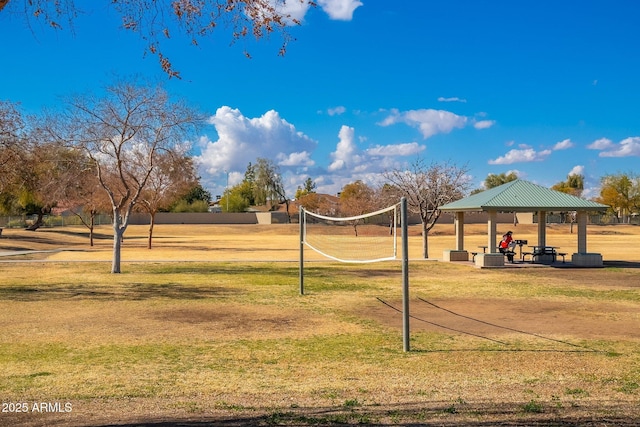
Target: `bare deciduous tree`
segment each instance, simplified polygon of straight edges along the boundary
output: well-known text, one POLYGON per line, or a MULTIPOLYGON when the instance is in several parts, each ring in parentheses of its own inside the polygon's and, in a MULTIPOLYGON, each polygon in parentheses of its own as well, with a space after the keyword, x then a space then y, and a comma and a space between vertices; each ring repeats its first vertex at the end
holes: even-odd
POLYGON ((41 119, 35 116, 24 119, 15 105, 8 103, 0 103, 0 183, 1 205, 3 211, 37 216, 36 220, 27 229, 34 231, 43 225, 43 219, 64 197, 66 177, 73 173, 75 169, 74 151, 59 144, 58 140, 49 138, 48 134, 44 132, 41 119))
POLYGON ((64 197, 64 187, 61 183, 73 168, 73 151, 60 145, 55 141, 48 141, 41 139, 35 131, 31 135, 26 146, 27 150, 21 154, 21 163, 16 172, 18 180, 14 189, 14 194, 23 213, 30 215, 36 215, 36 220, 26 228, 34 232, 44 224, 44 216, 50 214, 52 210, 64 197))
POLYGON ((467 175, 468 167, 460 167, 448 162, 426 164, 423 159, 419 158, 407 169, 397 169, 385 172, 384 176, 400 195, 406 197, 408 209, 414 213, 419 214, 421 220, 423 241, 423 257, 428 259, 428 233, 435 225, 441 214, 439 207, 447 203, 460 199, 468 189, 470 181, 467 175))
POLYGON ((64 192, 64 197, 63 202, 68 211, 75 215, 87 229, 89 233, 89 243, 92 248, 94 245, 94 237, 95 219, 101 213, 108 213, 111 205, 106 193, 101 186, 95 173, 95 166, 89 158, 80 150, 76 150, 76 158, 74 163, 70 167, 64 178, 59 183, 64 192))
POLYGON ((182 196, 195 186, 197 182, 196 174, 192 159, 183 153, 166 152, 158 156, 155 166, 149 178, 148 183, 141 196, 139 206, 150 215, 150 223, 148 239, 148 249, 152 248, 153 231, 155 223, 156 214, 162 209, 167 209, 182 196))
POLYGON ((6 195, 7 191, 15 184, 17 171, 21 170, 22 156, 26 152, 25 143, 25 139, 23 135, 25 131, 25 123, 22 115, 17 105, 7 101, 0 101, 0 194, 6 195))
POLYGON ((106 88, 104 97, 83 96, 68 100, 69 113, 66 130, 71 134, 66 139, 83 150, 92 161, 100 185, 106 193, 111 204, 114 235, 112 273, 120 273, 122 239, 132 212, 156 167, 160 157, 181 148, 200 120, 195 112, 182 102, 173 102, 161 87, 138 85, 130 81, 123 81, 106 88))

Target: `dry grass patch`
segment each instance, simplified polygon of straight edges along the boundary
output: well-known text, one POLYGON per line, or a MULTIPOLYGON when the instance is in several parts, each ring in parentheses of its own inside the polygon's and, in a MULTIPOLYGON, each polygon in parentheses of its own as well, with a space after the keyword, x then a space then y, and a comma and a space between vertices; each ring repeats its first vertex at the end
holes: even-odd
MULTIPOLYGON (((259 225, 156 225, 154 232, 153 249, 147 250, 148 226, 131 226, 127 229, 122 255, 123 261, 271 261, 275 260, 295 262, 299 257, 299 230, 297 224, 259 225)), ((112 257, 112 233, 110 225, 96 226, 95 247, 89 247, 87 230, 82 227, 69 227, 50 229, 41 229, 36 232, 14 229, 5 230, 0 240, 0 252, 22 250, 54 251, 49 253, 25 255, 11 259, 44 259, 58 261, 94 261, 109 262, 112 257)), ((640 256, 634 249, 640 240, 640 227, 631 225, 597 226, 588 226, 588 251, 602 253, 605 260, 639 261, 640 256)), ((434 259, 442 258, 443 250, 455 248, 455 230, 452 224, 441 224, 434 227, 429 236, 429 256, 434 259)), ((577 232, 572 234, 568 224, 549 224, 547 228, 547 243, 559 247, 570 256, 577 248, 577 232)), ((477 251, 478 247, 487 244, 487 224, 466 224, 465 229, 465 246, 468 251, 477 251)), ((527 240, 532 244, 537 241, 537 225, 520 224, 516 227, 501 223, 498 233, 513 229, 515 238, 527 240)), ((410 226, 409 231, 409 255, 411 259, 422 259, 422 240, 420 234, 420 226, 410 226)), ((309 261, 326 260, 321 256, 307 249, 305 256, 309 261)), ((352 233, 351 227, 343 227, 338 230, 342 233, 352 233)))
MULTIPOLYGON (((222 425, 430 424, 447 425, 509 424, 632 425, 640 415, 640 268, 479 270, 468 266, 434 262, 410 262, 412 352, 402 352, 400 301, 400 266, 396 262, 362 265, 310 262, 306 269, 306 296, 298 294, 298 264, 285 259, 296 252, 296 227, 249 227, 250 235, 240 236, 238 227, 201 229, 173 227, 160 227, 157 249, 145 250, 144 228, 132 229, 125 242, 129 250, 158 254, 155 262, 136 263, 124 261, 124 273, 112 276, 103 262, 50 261, 61 255, 77 255, 83 252, 59 252, 43 262, 1 264, 0 305, 0 402, 71 402, 72 413, 26 414, 0 413, 0 425, 96 425, 177 422, 193 426, 209 421, 222 425), (265 261, 226 262, 221 254, 231 252, 230 259, 245 253, 260 261, 265 249, 286 257, 265 261), (197 253, 215 252, 214 261, 164 262, 157 260, 170 256, 185 260, 197 253)), ((34 234, 79 250, 77 236, 48 231, 34 234)), ((454 241, 448 232, 433 237, 432 247, 454 241)), ((638 234, 615 234, 629 245, 638 245, 638 234)), ((95 253, 109 252, 103 241, 95 253)), ((559 232, 553 239, 570 238, 559 232)))

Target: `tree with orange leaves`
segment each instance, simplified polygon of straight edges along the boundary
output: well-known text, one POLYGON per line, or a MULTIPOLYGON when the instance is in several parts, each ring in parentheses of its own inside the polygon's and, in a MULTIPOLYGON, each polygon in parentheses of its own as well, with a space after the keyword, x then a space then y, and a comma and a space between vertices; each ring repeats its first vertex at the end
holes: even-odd
MULTIPOLYGON (((299 21, 286 11, 279 2, 268 0, 180 0, 165 1, 145 0, 110 0, 107 2, 121 17, 123 29, 137 33, 146 44, 146 51, 157 56, 161 67, 171 77, 180 78, 180 73, 172 65, 169 58, 163 54, 162 41, 171 38, 173 30, 188 37, 193 45, 198 45, 199 41, 212 34, 215 29, 221 25, 226 25, 232 29, 232 42, 251 36, 258 40, 279 33, 283 41, 279 51, 280 56, 285 54, 287 45, 292 38, 286 28, 292 25, 300 25, 299 21)), ((0 12, 8 10, 44 21, 49 26, 56 29, 72 28, 74 20, 83 12, 74 0, 0 0, 0 12)), ((314 0, 288 0, 300 3, 300 7, 316 7, 314 0)), ((251 56, 245 51, 245 56, 251 56)))

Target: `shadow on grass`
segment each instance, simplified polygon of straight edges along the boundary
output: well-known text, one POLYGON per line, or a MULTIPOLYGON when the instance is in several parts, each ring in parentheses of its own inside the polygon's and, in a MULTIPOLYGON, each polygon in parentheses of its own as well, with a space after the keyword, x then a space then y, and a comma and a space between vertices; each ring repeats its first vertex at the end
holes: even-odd
MULTIPOLYGON (((70 236, 84 238, 88 240, 90 235, 89 230, 83 231, 73 231, 57 228, 56 227, 55 233, 57 234, 70 236)), ((113 240, 113 233, 102 233, 94 231, 93 236, 94 240, 113 240)))
POLYGON ((356 401, 349 401, 342 406, 334 408, 297 408, 258 415, 243 415, 212 418, 204 416, 199 420, 189 419, 173 419, 112 424, 106 424, 99 427, 167 427, 171 426, 184 427, 218 426, 222 427, 257 426, 338 426, 357 425, 380 426, 556 426, 600 426, 604 425, 629 426, 637 426, 637 408, 620 406, 602 408, 586 407, 563 407, 554 402, 550 403, 535 401, 507 404, 496 404, 488 402, 483 404, 469 404, 461 400, 449 403, 439 402, 423 404, 364 406, 356 401))
POLYGON ((193 300, 236 296, 244 293, 243 287, 222 286, 216 285, 217 278, 225 277, 241 276, 244 281, 251 282, 251 277, 257 277, 256 282, 264 281, 266 277, 275 284, 298 276, 297 267, 285 267, 268 264, 218 264, 214 263, 186 264, 169 263, 163 264, 145 263, 136 265, 135 272, 118 274, 116 281, 111 273, 105 273, 103 280, 96 283, 86 283, 80 279, 71 279, 65 283, 54 283, 7 285, 0 286, 0 300, 27 301, 39 301, 68 299, 87 300, 131 300, 135 301, 157 299, 193 300), (195 281, 199 284, 186 284, 177 282, 173 276, 169 282, 162 276, 179 275, 201 276, 195 281), (142 282, 133 277, 131 281, 121 282, 130 274, 148 276, 154 275, 160 278, 156 282, 142 282))
POLYGON ((633 261, 611 260, 603 260, 603 264, 602 267, 586 267, 573 265, 568 259, 567 262, 556 262, 549 265, 549 267, 561 269, 575 269, 582 270, 603 268, 611 268, 634 269, 640 269, 640 262, 633 261))
POLYGON ((43 233, 31 232, 28 234, 16 234, 8 236, 3 236, 2 240, 3 242, 3 247, 5 247, 4 244, 8 244, 10 242, 27 242, 35 244, 46 245, 60 245, 64 243, 57 239, 46 237, 43 233))
POLYGON ((640 269, 640 262, 623 261, 619 260, 605 260, 604 262, 603 260, 604 267, 618 268, 639 269, 640 269))
POLYGON ((161 285, 141 283, 132 283, 112 288, 105 286, 97 286, 85 287, 81 285, 54 285, 38 287, 18 286, 0 288, 0 300, 25 301, 39 301, 71 299, 78 300, 86 300, 137 301, 155 299, 193 300, 234 296, 242 293, 239 289, 215 286, 186 286, 178 284, 165 284, 161 285))

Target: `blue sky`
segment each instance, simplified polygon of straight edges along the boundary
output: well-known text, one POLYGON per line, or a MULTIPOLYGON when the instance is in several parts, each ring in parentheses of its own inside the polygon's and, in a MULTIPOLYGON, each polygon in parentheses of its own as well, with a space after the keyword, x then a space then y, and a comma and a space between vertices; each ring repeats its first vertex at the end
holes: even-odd
POLYGON ((116 76, 140 75, 162 81, 170 93, 184 98, 210 118, 200 137, 192 142, 204 185, 215 194, 222 194, 228 176, 231 185, 241 179, 249 162, 265 156, 278 164, 290 195, 309 177, 317 183, 319 192, 336 193, 346 184, 359 179, 375 185, 385 170, 405 167, 419 156, 428 162, 451 162, 468 167, 473 189, 481 186, 487 174, 515 171, 520 177, 548 187, 565 179, 570 172, 582 173, 586 177, 587 196, 597 196, 599 179, 608 173, 637 172, 640 149, 640 3, 635 1, 444 1, 322 0, 317 8, 296 11, 303 25, 289 29, 294 38, 284 58, 277 55, 281 40, 240 41, 230 47, 231 33, 222 28, 196 48, 178 37, 165 44, 164 51, 184 78, 167 80, 153 55, 144 56, 144 44, 136 35, 118 29, 118 18, 105 2, 79 0, 87 13, 79 17, 72 31, 53 31, 32 21, 29 29, 22 18, 5 11, 0 13, 1 62, 0 99, 20 102, 24 111, 31 114, 58 105, 60 97, 83 91, 97 91, 116 76), (250 51, 252 59, 245 58, 243 50, 250 51))

